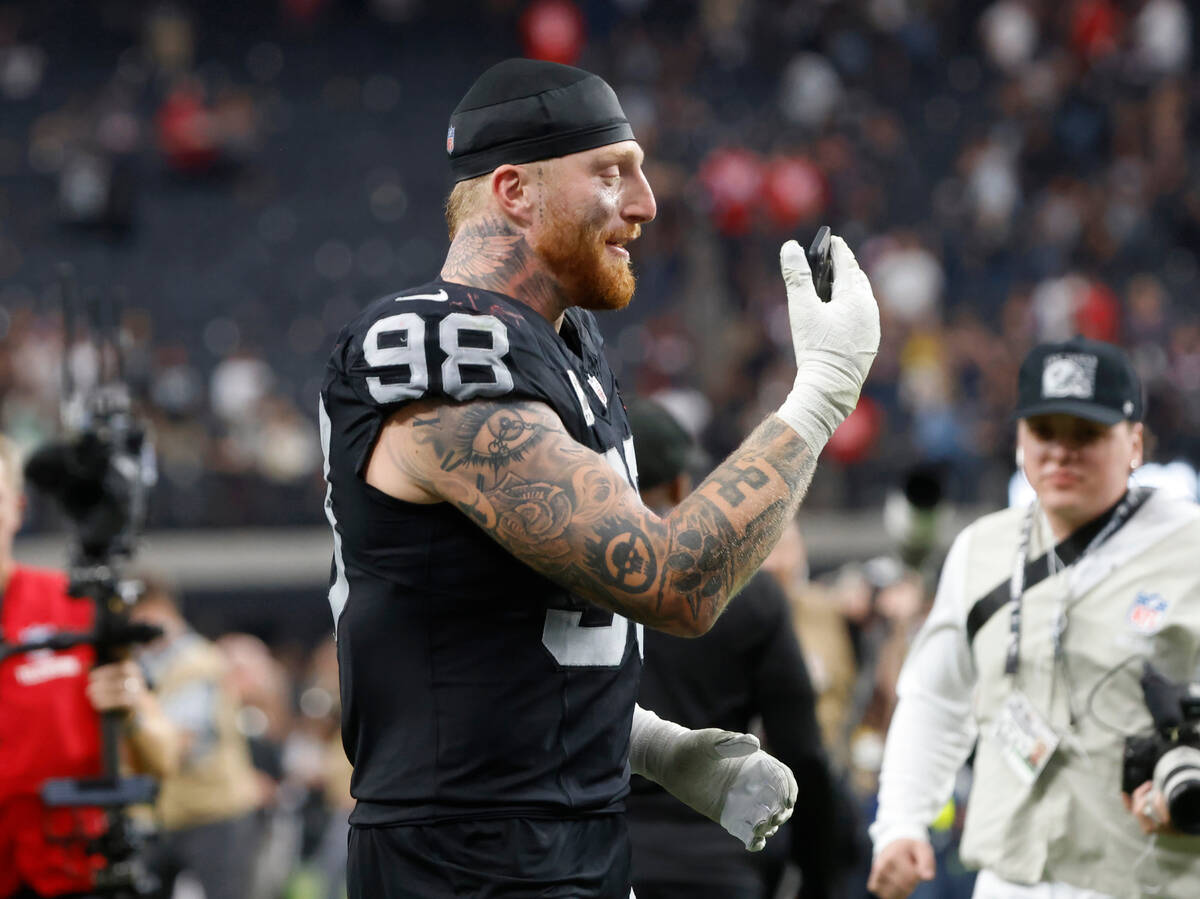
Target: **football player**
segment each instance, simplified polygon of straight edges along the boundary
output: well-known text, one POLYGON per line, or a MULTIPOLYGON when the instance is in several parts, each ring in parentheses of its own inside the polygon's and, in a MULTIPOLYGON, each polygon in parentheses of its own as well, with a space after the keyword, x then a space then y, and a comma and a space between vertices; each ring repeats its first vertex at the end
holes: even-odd
POLYGON ((634 294, 628 245, 655 216, 655 199, 643 171, 643 153, 611 87, 590 72, 547 62, 509 59, 482 74, 452 114, 446 147, 456 184, 447 205, 451 244, 438 279, 375 301, 341 331, 326 371, 319 412, 328 486, 325 507, 334 535, 331 601, 340 661, 344 745, 354 766, 348 873, 350 899, 425 896, 628 897, 630 851, 621 807, 631 769, 654 780, 755 849, 786 819, 796 798, 793 775, 744 733, 684 729, 636 707, 643 625, 686 636, 702 635, 767 554, 800 503, 824 442, 852 408, 879 344, 878 311, 868 282, 845 243, 835 237, 833 302, 819 302, 804 253, 793 240, 781 252, 799 374, 788 400, 689 497, 664 518, 646 509, 638 499, 636 463, 626 415, 591 310, 621 309, 634 294))

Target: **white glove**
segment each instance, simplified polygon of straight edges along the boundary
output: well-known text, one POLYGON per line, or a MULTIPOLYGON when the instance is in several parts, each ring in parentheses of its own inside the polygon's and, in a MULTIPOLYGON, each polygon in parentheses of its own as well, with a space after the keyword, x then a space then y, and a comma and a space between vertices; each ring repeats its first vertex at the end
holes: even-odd
POLYGON ((794 239, 783 244, 780 255, 781 270, 787 288, 789 317, 797 368, 793 389, 776 414, 798 433, 813 453, 819 453, 835 429, 855 407, 864 381, 878 350, 880 339, 879 311, 868 280, 843 238, 833 236, 831 250, 833 276, 830 302, 824 304, 816 293, 805 252, 794 239))
POLYGON ((756 736, 714 729, 691 730, 664 720, 639 706, 635 710, 631 734, 630 763, 632 771, 659 784, 681 801, 722 826, 750 851, 760 851, 766 842, 791 815, 797 795, 797 784, 790 769, 761 749, 756 736))

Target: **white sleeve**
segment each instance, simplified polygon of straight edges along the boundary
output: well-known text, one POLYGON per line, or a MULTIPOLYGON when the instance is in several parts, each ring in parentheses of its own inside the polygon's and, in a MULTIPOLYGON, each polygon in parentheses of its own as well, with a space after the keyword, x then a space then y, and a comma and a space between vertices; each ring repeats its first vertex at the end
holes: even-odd
POLYGON ((876 852, 898 838, 928 839, 928 827, 950 797, 956 775, 970 753, 978 731, 970 709, 975 673, 966 631, 967 546, 971 527, 957 537, 944 563, 933 607, 902 667, 897 689, 898 703, 888 730, 880 778, 878 811, 870 833, 876 852))

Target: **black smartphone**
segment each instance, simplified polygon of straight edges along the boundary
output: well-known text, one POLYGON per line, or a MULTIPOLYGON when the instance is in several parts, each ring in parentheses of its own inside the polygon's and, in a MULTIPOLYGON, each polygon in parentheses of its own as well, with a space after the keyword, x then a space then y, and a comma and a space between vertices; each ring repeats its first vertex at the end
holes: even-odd
POLYGON ((821 226, 817 232, 808 250, 807 255, 813 278, 814 287, 818 296, 824 303, 831 300, 832 277, 831 244, 831 230, 829 226, 821 226))

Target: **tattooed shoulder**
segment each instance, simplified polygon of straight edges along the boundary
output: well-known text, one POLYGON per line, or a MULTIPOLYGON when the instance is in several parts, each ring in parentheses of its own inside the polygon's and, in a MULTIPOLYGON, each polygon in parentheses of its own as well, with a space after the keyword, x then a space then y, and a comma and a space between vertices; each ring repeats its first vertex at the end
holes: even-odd
POLYGON ((415 417, 412 422, 412 438, 416 445, 428 447, 436 454, 441 471, 450 472, 464 466, 468 469, 486 470, 496 477, 510 464, 524 460, 543 440, 556 421, 548 408, 536 403, 514 403, 475 402, 459 405, 445 404, 432 413, 415 417))

